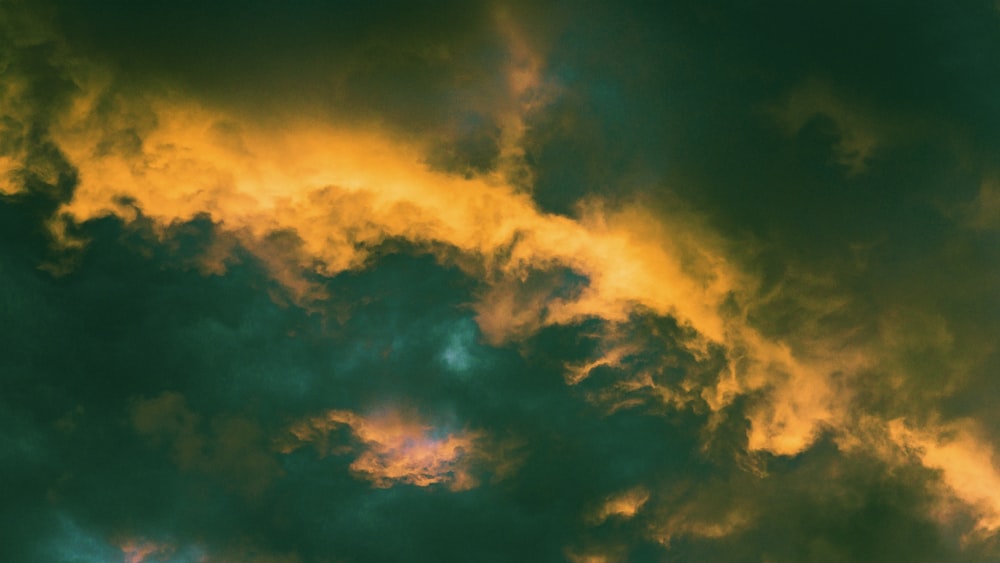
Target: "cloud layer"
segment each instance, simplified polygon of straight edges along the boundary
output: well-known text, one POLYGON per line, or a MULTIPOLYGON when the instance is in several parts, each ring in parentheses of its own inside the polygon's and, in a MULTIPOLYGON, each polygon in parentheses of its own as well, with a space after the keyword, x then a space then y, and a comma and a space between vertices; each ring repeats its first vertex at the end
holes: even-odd
POLYGON ((198 12, 128 3, 10 3, 1 8, 0 272, 7 350, 2 359, 3 479, 13 485, 2 538, 16 560, 233 561, 569 560, 976 561, 997 557, 1000 514, 995 376, 1000 313, 996 217, 996 109, 988 93, 1000 86, 990 54, 1000 54, 996 9, 965 7, 895 10, 863 3, 740 7, 682 2, 660 7, 590 3, 585 10, 554 4, 441 5, 430 11, 399 3, 372 8, 216 4, 198 12))

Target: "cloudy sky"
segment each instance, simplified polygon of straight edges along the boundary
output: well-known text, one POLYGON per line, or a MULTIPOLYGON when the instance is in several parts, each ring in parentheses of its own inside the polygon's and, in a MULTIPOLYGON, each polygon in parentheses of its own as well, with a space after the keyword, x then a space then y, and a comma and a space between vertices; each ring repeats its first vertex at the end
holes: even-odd
POLYGON ((21 562, 378 562, 382 561, 713 562, 1000 562, 1000 15, 994 2, 817 1, 525 2, 166 2, 3 0, 0 11, 0 559, 21 562))

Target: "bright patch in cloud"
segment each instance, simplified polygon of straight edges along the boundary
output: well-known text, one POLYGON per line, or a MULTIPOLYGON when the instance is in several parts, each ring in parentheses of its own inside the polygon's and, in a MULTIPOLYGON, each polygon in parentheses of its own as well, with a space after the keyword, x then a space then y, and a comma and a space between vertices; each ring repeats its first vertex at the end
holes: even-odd
POLYGON ((125 558, 125 563, 149 563, 169 560, 176 549, 168 544, 163 544, 146 540, 138 539, 128 539, 121 543, 120 547, 125 558))
POLYGON ((897 419, 889 422, 888 427, 889 435, 894 442, 917 458, 924 466, 941 472, 941 482, 947 494, 965 503, 972 511, 976 520, 976 532, 987 535, 994 535, 1000 528, 1000 469, 995 462, 994 446, 981 438, 970 423, 958 423, 930 430, 914 429, 901 420, 897 419))
POLYGON ((348 411, 331 410, 322 415, 305 420, 292 426, 289 431, 294 438, 281 446, 282 453, 289 453, 307 443, 315 445, 322 455, 329 449, 329 434, 338 428, 348 428, 358 443, 356 447, 340 444, 333 449, 335 453, 352 452, 355 458, 349 467, 356 477, 369 481, 376 488, 386 488, 401 484, 408 484, 423 487, 440 484, 456 491, 469 489, 478 485, 474 467, 490 456, 483 449, 483 436, 475 432, 440 433, 431 426, 414 417, 395 411, 385 411, 367 417, 348 411))
POLYGON ((637 487, 609 497, 603 504, 593 517, 594 522, 599 524, 612 517, 627 520, 633 518, 643 507, 649 499, 650 495, 649 491, 643 487, 637 487))

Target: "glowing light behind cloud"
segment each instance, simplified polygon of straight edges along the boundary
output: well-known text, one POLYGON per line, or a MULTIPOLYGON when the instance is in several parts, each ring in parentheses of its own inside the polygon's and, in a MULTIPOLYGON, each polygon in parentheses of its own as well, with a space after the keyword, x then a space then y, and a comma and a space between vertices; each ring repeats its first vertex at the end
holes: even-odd
POLYGON ((146 563, 154 561, 169 560, 175 550, 173 546, 140 539, 128 539, 121 543, 120 547, 125 559, 125 563, 146 563))
MULTIPOLYGON (((295 424, 288 430, 295 439, 280 446, 283 453, 288 453, 308 443, 315 445, 322 455, 329 449, 328 434, 340 427, 348 427, 361 446, 349 468, 357 477, 371 482, 374 487, 387 488, 399 484, 407 484, 422 487, 441 484, 456 492, 476 487, 478 482, 472 471, 473 465, 488 457, 483 450, 483 435, 473 432, 447 433, 441 436, 430 426, 413 417, 408 417, 397 411, 386 411, 366 417, 349 411, 332 410, 324 414, 295 424)), ((340 444, 333 451, 343 453, 355 451, 349 444, 340 444)))

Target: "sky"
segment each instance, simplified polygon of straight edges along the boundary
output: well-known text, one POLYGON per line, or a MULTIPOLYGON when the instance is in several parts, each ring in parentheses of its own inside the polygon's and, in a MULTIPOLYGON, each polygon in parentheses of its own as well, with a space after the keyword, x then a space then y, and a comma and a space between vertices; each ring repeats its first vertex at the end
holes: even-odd
POLYGON ((987 1, 700 1, 181 2, 2 0, 0 4, 0 494, 0 560, 23 562, 662 562, 1000 562, 1000 65, 1000 4, 987 1))

